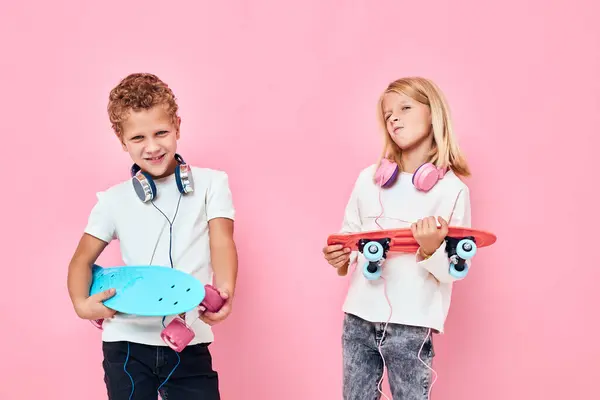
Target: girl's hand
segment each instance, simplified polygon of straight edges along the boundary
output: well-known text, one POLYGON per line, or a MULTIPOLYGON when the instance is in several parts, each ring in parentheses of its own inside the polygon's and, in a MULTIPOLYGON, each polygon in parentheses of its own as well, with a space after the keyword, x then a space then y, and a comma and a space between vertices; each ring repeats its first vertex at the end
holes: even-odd
POLYGON ((351 252, 349 248, 343 248, 342 245, 331 245, 323 248, 324 257, 330 265, 337 269, 341 268, 348 264, 351 252))
POLYGON ((411 225, 411 230, 422 251, 431 256, 441 245, 448 233, 448 224, 442 217, 438 217, 441 226, 438 229, 436 222, 435 217, 426 217, 428 218, 421 219, 411 225))

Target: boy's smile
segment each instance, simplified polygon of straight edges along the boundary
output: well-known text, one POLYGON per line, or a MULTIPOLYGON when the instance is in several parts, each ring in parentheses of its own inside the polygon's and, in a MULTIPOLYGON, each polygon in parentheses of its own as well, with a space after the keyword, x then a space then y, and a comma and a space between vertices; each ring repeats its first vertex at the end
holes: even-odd
POLYGON ((127 118, 123 123, 122 136, 121 138, 123 149, 128 152, 135 163, 155 178, 165 177, 173 173, 176 165, 175 156, 177 148, 177 141, 180 135, 179 130, 180 119, 174 121, 161 105, 146 110, 130 111, 127 118))
POLYGON ((161 155, 156 157, 146 158, 146 160, 150 163, 154 165, 159 165, 164 159, 164 154, 161 155))

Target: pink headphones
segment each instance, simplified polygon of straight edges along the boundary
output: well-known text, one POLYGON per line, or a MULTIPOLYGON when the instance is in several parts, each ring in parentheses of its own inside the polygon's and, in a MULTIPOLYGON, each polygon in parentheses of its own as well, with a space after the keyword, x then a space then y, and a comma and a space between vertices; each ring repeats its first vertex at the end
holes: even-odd
MULTIPOLYGON (((446 172, 447 168, 439 168, 431 163, 426 163, 419 166, 413 175, 412 180, 413 185, 419 190, 427 192, 441 179, 443 178, 446 172)), ((377 170, 375 176, 375 180, 378 185, 385 188, 390 187, 397 177, 399 170, 399 166, 394 162, 386 158, 384 158, 377 170)))

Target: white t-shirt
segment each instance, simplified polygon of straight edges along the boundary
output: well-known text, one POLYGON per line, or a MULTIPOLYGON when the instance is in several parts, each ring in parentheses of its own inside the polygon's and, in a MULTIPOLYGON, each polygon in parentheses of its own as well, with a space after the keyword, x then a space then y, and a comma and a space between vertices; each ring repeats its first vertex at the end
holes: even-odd
MULTIPOLYGON (((227 173, 221 171, 204 168, 192 167, 194 192, 182 195, 178 191, 174 174, 155 181, 157 193, 154 203, 172 222, 181 195, 181 199, 172 230, 172 258, 174 268, 190 273, 204 284, 211 284, 213 274, 210 255, 208 221, 220 217, 234 220, 235 214, 227 173)), ((108 243, 118 239, 124 265, 152 265, 170 267, 169 250, 170 238, 168 221, 151 202, 143 203, 137 196, 130 179, 97 194, 97 202, 90 214, 85 232, 108 243)), ((142 317, 117 313, 113 319, 103 321, 103 341, 128 341, 152 345, 166 345, 159 336, 163 329, 162 317, 142 317)), ((212 342, 214 338, 211 327, 196 317, 198 309, 186 313, 186 321, 191 322, 196 335, 191 344, 212 342)), ((175 317, 170 316, 165 319, 165 326, 175 317)))
MULTIPOLYGON (((377 221, 383 229, 409 228, 413 222, 429 216, 442 217, 452 226, 470 227, 471 221, 470 200, 468 187, 450 170, 429 192, 418 191, 412 184, 412 174, 402 172, 393 186, 383 190, 372 180, 376 165, 371 165, 361 171, 356 181, 345 211, 342 233, 381 230, 376 223, 376 218, 382 214, 381 204, 383 204, 383 214, 377 221)), ((449 262, 444 242, 429 259, 420 262, 416 254, 388 252, 382 268, 382 276, 385 280, 388 297, 392 305, 391 323, 428 327, 442 333, 450 304, 453 283, 456 279, 449 274, 449 262)), ((384 293, 384 280, 367 280, 362 273, 362 268, 366 260, 362 254, 354 250, 351 254, 351 263, 358 257, 358 263, 351 273, 349 289, 342 310, 372 322, 386 322, 390 315, 390 308, 384 293)))

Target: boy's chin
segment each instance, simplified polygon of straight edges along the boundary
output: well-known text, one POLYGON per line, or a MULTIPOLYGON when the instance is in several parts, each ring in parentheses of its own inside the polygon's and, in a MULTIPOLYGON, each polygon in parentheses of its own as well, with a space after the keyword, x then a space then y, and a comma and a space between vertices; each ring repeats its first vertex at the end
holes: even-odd
POLYGON ((154 178, 160 178, 165 176, 169 174, 169 165, 167 162, 163 162, 157 165, 152 163, 144 162, 143 165, 144 165, 143 169, 154 178))

